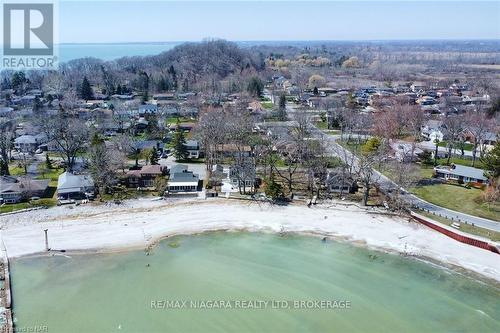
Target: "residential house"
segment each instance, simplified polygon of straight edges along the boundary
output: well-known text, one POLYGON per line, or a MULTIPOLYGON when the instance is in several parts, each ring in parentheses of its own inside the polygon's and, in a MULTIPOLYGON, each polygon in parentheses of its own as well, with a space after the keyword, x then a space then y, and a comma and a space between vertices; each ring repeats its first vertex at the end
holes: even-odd
POLYGON ((189 159, 198 159, 200 156, 200 146, 198 141, 194 140, 187 140, 185 144, 184 144, 186 148, 189 155, 188 156, 189 159))
POLYGON ((427 87, 424 83, 420 82, 414 82, 410 87, 411 91, 416 93, 421 92, 423 92, 426 88, 427 87))
POLYGON ((126 174, 127 180, 127 186, 131 188, 145 188, 154 187, 155 185, 154 183, 156 178, 165 175, 165 170, 163 166, 157 165, 147 165, 138 170, 131 170, 126 174))
POLYGON ((329 171, 327 176, 326 183, 327 191, 330 193, 343 193, 347 194, 350 193, 354 193, 358 190, 358 186, 356 180, 351 176, 347 174, 340 168, 336 168, 336 169, 329 171))
POLYGON ((421 131, 421 135, 428 140, 429 140, 431 136, 436 134, 442 137, 444 133, 443 122, 439 120, 428 120, 422 128, 421 131))
POLYGON ((167 193, 197 192, 199 185, 200 180, 198 175, 193 173, 192 171, 188 171, 188 165, 177 164, 170 169, 170 178, 167 185, 167 193))
POLYGON ((57 196, 59 200, 80 199, 90 198, 94 196, 95 189, 93 179, 88 175, 76 175, 69 172, 65 172, 58 177, 57 192, 57 196))
POLYGON ((488 182, 488 178, 484 176, 484 170, 472 167, 465 166, 453 164, 450 166, 438 166, 434 168, 435 177, 440 178, 447 180, 454 180, 459 182, 468 183, 475 183, 482 184, 488 182))
MULTIPOLYGON (((186 132, 190 132, 195 126, 197 124, 193 123, 179 123, 179 129, 186 132)), ((176 131, 177 129, 177 124, 170 124, 169 127, 170 131, 176 131)))
POLYGON ((37 148, 42 144, 46 143, 46 136, 43 134, 38 134, 36 135, 23 135, 19 137, 14 140, 14 146, 16 150, 27 153, 36 151, 37 148))
POLYGON ((253 190, 256 183, 256 169, 254 163, 249 159, 243 159, 240 163, 236 163, 230 167, 229 172, 229 177, 231 184, 236 187, 240 187, 246 190, 253 190))
MULTIPOLYGON (((483 133, 482 137, 479 143, 479 144, 484 145, 488 145, 492 146, 496 144, 499 135, 498 134, 493 132, 488 131, 484 133, 483 133)), ((469 142, 473 143, 475 142, 475 138, 473 132, 476 132, 476 128, 472 127, 470 127, 464 131, 463 135, 465 140, 469 142)))
POLYGON ((48 188, 50 180, 35 180, 28 177, 23 177, 1 176, 0 179, 0 203, 17 203, 23 200, 27 199, 31 197, 40 197, 44 196, 48 188))
POLYGON ((144 104, 146 105, 141 105, 139 106, 138 111, 139 115, 150 114, 154 114, 158 112, 158 108, 157 105, 151 104, 144 104))
POLYGON ((220 153, 225 157, 250 157, 252 154, 252 149, 251 147, 246 145, 242 146, 241 146, 234 144, 224 144, 216 148, 219 153, 220 153))
POLYGON ((410 162, 417 161, 419 157, 418 156, 423 153, 423 150, 414 146, 410 143, 405 142, 401 141, 394 141, 389 144, 394 152, 394 154, 396 159, 401 162, 410 162))

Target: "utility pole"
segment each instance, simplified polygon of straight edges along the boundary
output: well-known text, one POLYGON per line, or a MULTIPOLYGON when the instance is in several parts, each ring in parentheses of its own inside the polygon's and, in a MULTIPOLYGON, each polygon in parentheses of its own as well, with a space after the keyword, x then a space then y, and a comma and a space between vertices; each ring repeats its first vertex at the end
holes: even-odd
POLYGON ((48 246, 48 229, 44 229, 45 239, 45 250, 48 252, 50 250, 48 246))

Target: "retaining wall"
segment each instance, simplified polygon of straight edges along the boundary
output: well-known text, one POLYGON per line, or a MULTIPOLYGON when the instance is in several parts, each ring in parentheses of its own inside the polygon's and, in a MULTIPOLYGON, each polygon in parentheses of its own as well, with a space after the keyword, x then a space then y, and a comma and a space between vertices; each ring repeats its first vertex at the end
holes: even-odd
POLYGON ((429 219, 412 211, 411 214, 412 218, 421 223, 445 235, 458 241, 463 243, 490 251, 495 253, 500 254, 500 250, 496 244, 492 244, 485 240, 481 240, 454 230, 429 219))

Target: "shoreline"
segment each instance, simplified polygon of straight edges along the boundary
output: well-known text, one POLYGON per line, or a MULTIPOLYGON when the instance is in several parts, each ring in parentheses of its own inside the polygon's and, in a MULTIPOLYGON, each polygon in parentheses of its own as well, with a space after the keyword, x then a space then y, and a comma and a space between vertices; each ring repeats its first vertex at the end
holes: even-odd
MULTIPOLYGON (((357 246, 425 261, 447 269, 476 278, 498 287, 500 282, 500 256, 456 241, 415 222, 409 222, 403 218, 378 214, 370 214, 367 210, 336 203, 309 208, 299 205, 293 205, 282 207, 259 203, 228 202, 224 198, 204 201, 191 200, 141 205, 133 207, 113 207, 110 213, 89 211, 85 214, 54 214, 57 221, 47 217, 17 227, 14 221, 6 221, 1 231, 10 258, 64 255, 85 255, 123 252, 153 248, 160 242, 171 237, 193 235, 216 231, 239 232, 289 233, 317 237, 323 237, 357 246), (44 252, 43 228, 49 228, 49 243, 53 251, 44 252), (91 238, 94 232, 98 237, 91 238)), ((15 218, 22 218, 22 213, 15 218)))
MULTIPOLYGON (((470 278, 478 282, 486 284, 492 287, 500 289, 500 281, 469 269, 467 269, 459 265, 450 264, 430 257, 404 253, 387 247, 373 247, 362 241, 351 241, 345 237, 332 235, 327 233, 297 232, 286 232, 286 234, 308 237, 312 237, 320 239, 325 238, 330 241, 338 242, 344 244, 369 250, 387 254, 398 255, 408 260, 414 260, 422 262, 428 265, 470 278)), ((81 256, 113 254, 122 254, 134 251, 145 251, 149 248, 154 249, 158 247, 159 243, 175 237, 187 237, 219 232, 238 233, 258 233, 279 235, 279 231, 269 230, 261 230, 257 231, 245 228, 241 229, 223 229, 205 230, 197 232, 189 233, 169 234, 157 239, 151 243, 145 248, 141 246, 131 246, 112 248, 100 248, 81 250, 52 250, 48 252, 43 252, 33 253, 11 258, 14 263, 19 260, 34 258, 44 258, 58 256, 62 256, 70 258, 73 256, 81 256)))

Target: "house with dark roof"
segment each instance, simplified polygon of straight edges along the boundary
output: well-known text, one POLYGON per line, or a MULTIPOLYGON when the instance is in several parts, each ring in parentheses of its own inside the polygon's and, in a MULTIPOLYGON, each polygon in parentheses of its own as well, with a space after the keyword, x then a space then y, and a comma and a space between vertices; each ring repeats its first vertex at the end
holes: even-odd
POLYGON ((1 176, 0 179, 0 201, 3 203, 17 203, 23 200, 27 199, 31 197, 40 197, 44 196, 48 188, 50 180, 35 180, 28 177, 23 177, 1 176))
POLYGON ((147 165, 138 170, 131 170, 126 174, 127 182, 127 186, 131 188, 143 188, 154 187, 154 183, 156 178, 165 175, 165 168, 159 165, 147 165))
POLYGON ((167 188, 167 192, 170 193, 195 192, 198 191, 200 181, 198 175, 188 170, 188 165, 177 164, 170 169, 170 178, 168 182, 167 188))
POLYGON ((187 140, 184 146, 186 146, 187 151, 189 155, 188 156, 189 159, 198 159, 200 156, 200 146, 198 141, 194 140, 187 140))
POLYGON ((349 175, 340 168, 336 168, 328 172, 326 183, 326 188, 329 193, 341 193, 345 194, 354 193, 358 190, 358 186, 356 181, 353 177, 349 175))
POLYGON ((450 181, 456 181, 466 183, 480 183, 478 184, 488 183, 488 178, 484 174, 484 170, 472 167, 465 166, 453 164, 449 166, 438 166, 434 168, 434 172, 436 177, 450 181))

